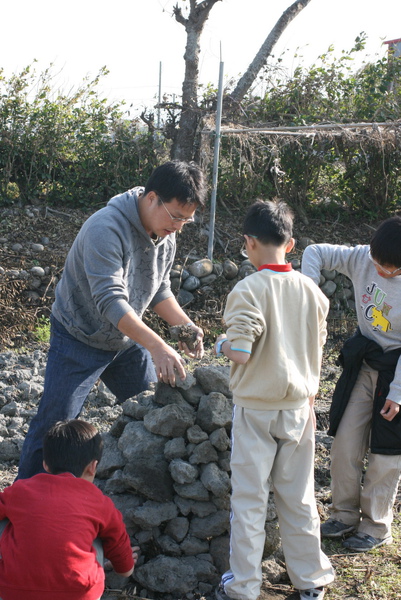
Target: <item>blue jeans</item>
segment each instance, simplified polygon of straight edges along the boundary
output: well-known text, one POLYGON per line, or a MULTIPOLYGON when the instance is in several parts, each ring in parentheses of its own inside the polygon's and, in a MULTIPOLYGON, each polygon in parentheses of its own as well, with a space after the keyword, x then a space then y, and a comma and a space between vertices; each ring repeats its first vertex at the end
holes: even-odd
POLYGON ((150 353, 138 344, 122 352, 98 350, 78 341, 52 316, 51 321, 51 336, 45 377, 44 390, 36 415, 32 420, 22 450, 17 478, 27 478, 43 471, 42 441, 47 431, 57 421, 78 418, 85 400, 99 377, 117 398, 121 402, 149 388, 149 383, 157 381, 156 374, 150 353))

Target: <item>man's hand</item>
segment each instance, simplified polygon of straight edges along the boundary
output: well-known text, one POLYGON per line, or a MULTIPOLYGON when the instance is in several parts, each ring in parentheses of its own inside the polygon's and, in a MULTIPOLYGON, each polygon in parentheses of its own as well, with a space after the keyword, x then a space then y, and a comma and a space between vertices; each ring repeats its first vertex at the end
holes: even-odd
POLYGON ((380 413, 383 417, 385 419, 389 421, 392 421, 397 414, 399 413, 400 409, 400 405, 397 403, 388 399, 386 399, 386 401, 380 413))
POLYGON ((191 358, 195 358, 199 359, 203 357, 204 353, 203 341, 204 333, 202 329, 191 322, 187 327, 191 329, 196 333, 196 340, 194 344, 194 348, 190 350, 185 342, 178 341, 178 346, 179 350, 184 352, 188 356, 191 358))
POLYGON ((157 376, 159 380, 174 387, 177 374, 181 380, 185 380, 186 374, 184 367, 185 361, 173 348, 162 342, 150 350, 157 376))

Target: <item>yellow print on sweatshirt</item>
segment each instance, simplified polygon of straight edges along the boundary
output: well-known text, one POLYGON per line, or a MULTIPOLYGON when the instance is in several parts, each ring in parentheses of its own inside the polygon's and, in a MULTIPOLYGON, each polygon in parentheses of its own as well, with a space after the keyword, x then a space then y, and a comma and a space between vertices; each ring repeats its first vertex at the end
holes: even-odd
POLYGON ((375 307, 372 308, 372 313, 371 313, 373 318, 372 325, 374 327, 381 328, 382 331, 385 332, 392 330, 391 324, 389 320, 383 315, 384 310, 380 311, 375 307))

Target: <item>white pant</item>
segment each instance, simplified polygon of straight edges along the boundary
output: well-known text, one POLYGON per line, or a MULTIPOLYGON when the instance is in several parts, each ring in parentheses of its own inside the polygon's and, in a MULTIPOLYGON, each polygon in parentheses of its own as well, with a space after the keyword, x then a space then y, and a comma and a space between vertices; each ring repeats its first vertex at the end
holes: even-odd
POLYGON ((356 526, 358 531, 382 539, 391 535, 392 511, 401 471, 401 455, 369 454, 367 468, 363 478, 363 487, 361 484, 364 462, 369 446, 374 394, 379 373, 364 362, 333 442, 331 456, 332 498, 332 508, 331 517, 344 523, 356 526))
POLYGON ((271 475, 284 554, 290 579, 296 588, 303 589, 325 585, 333 581, 334 572, 328 559, 320 548, 320 524, 314 494, 314 433, 307 400, 305 406, 299 409, 280 411, 260 411, 235 406, 233 419, 231 468, 232 474, 230 570, 222 576, 225 591, 231 598, 241 600, 256 600, 259 595, 262 581, 261 564, 265 538, 265 524, 269 492, 268 480, 271 475))

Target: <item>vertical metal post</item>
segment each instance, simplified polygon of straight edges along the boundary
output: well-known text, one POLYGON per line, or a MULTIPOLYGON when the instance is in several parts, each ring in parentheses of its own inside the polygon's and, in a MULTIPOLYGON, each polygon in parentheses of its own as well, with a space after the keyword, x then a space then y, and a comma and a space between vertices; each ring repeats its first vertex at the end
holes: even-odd
POLYGON ((220 59, 219 79, 218 90, 217 109, 216 114, 215 135, 214 154, 213 169, 212 184, 211 203, 209 227, 208 257, 211 261, 213 258, 214 233, 215 223, 216 201, 217 189, 218 169, 219 159, 220 137, 222 109, 223 91, 223 80, 224 64, 220 59))
POLYGON ((159 85, 158 104, 158 110, 157 125, 157 129, 160 129, 160 114, 161 94, 161 88, 162 68, 162 63, 160 60, 159 65, 159 85))

